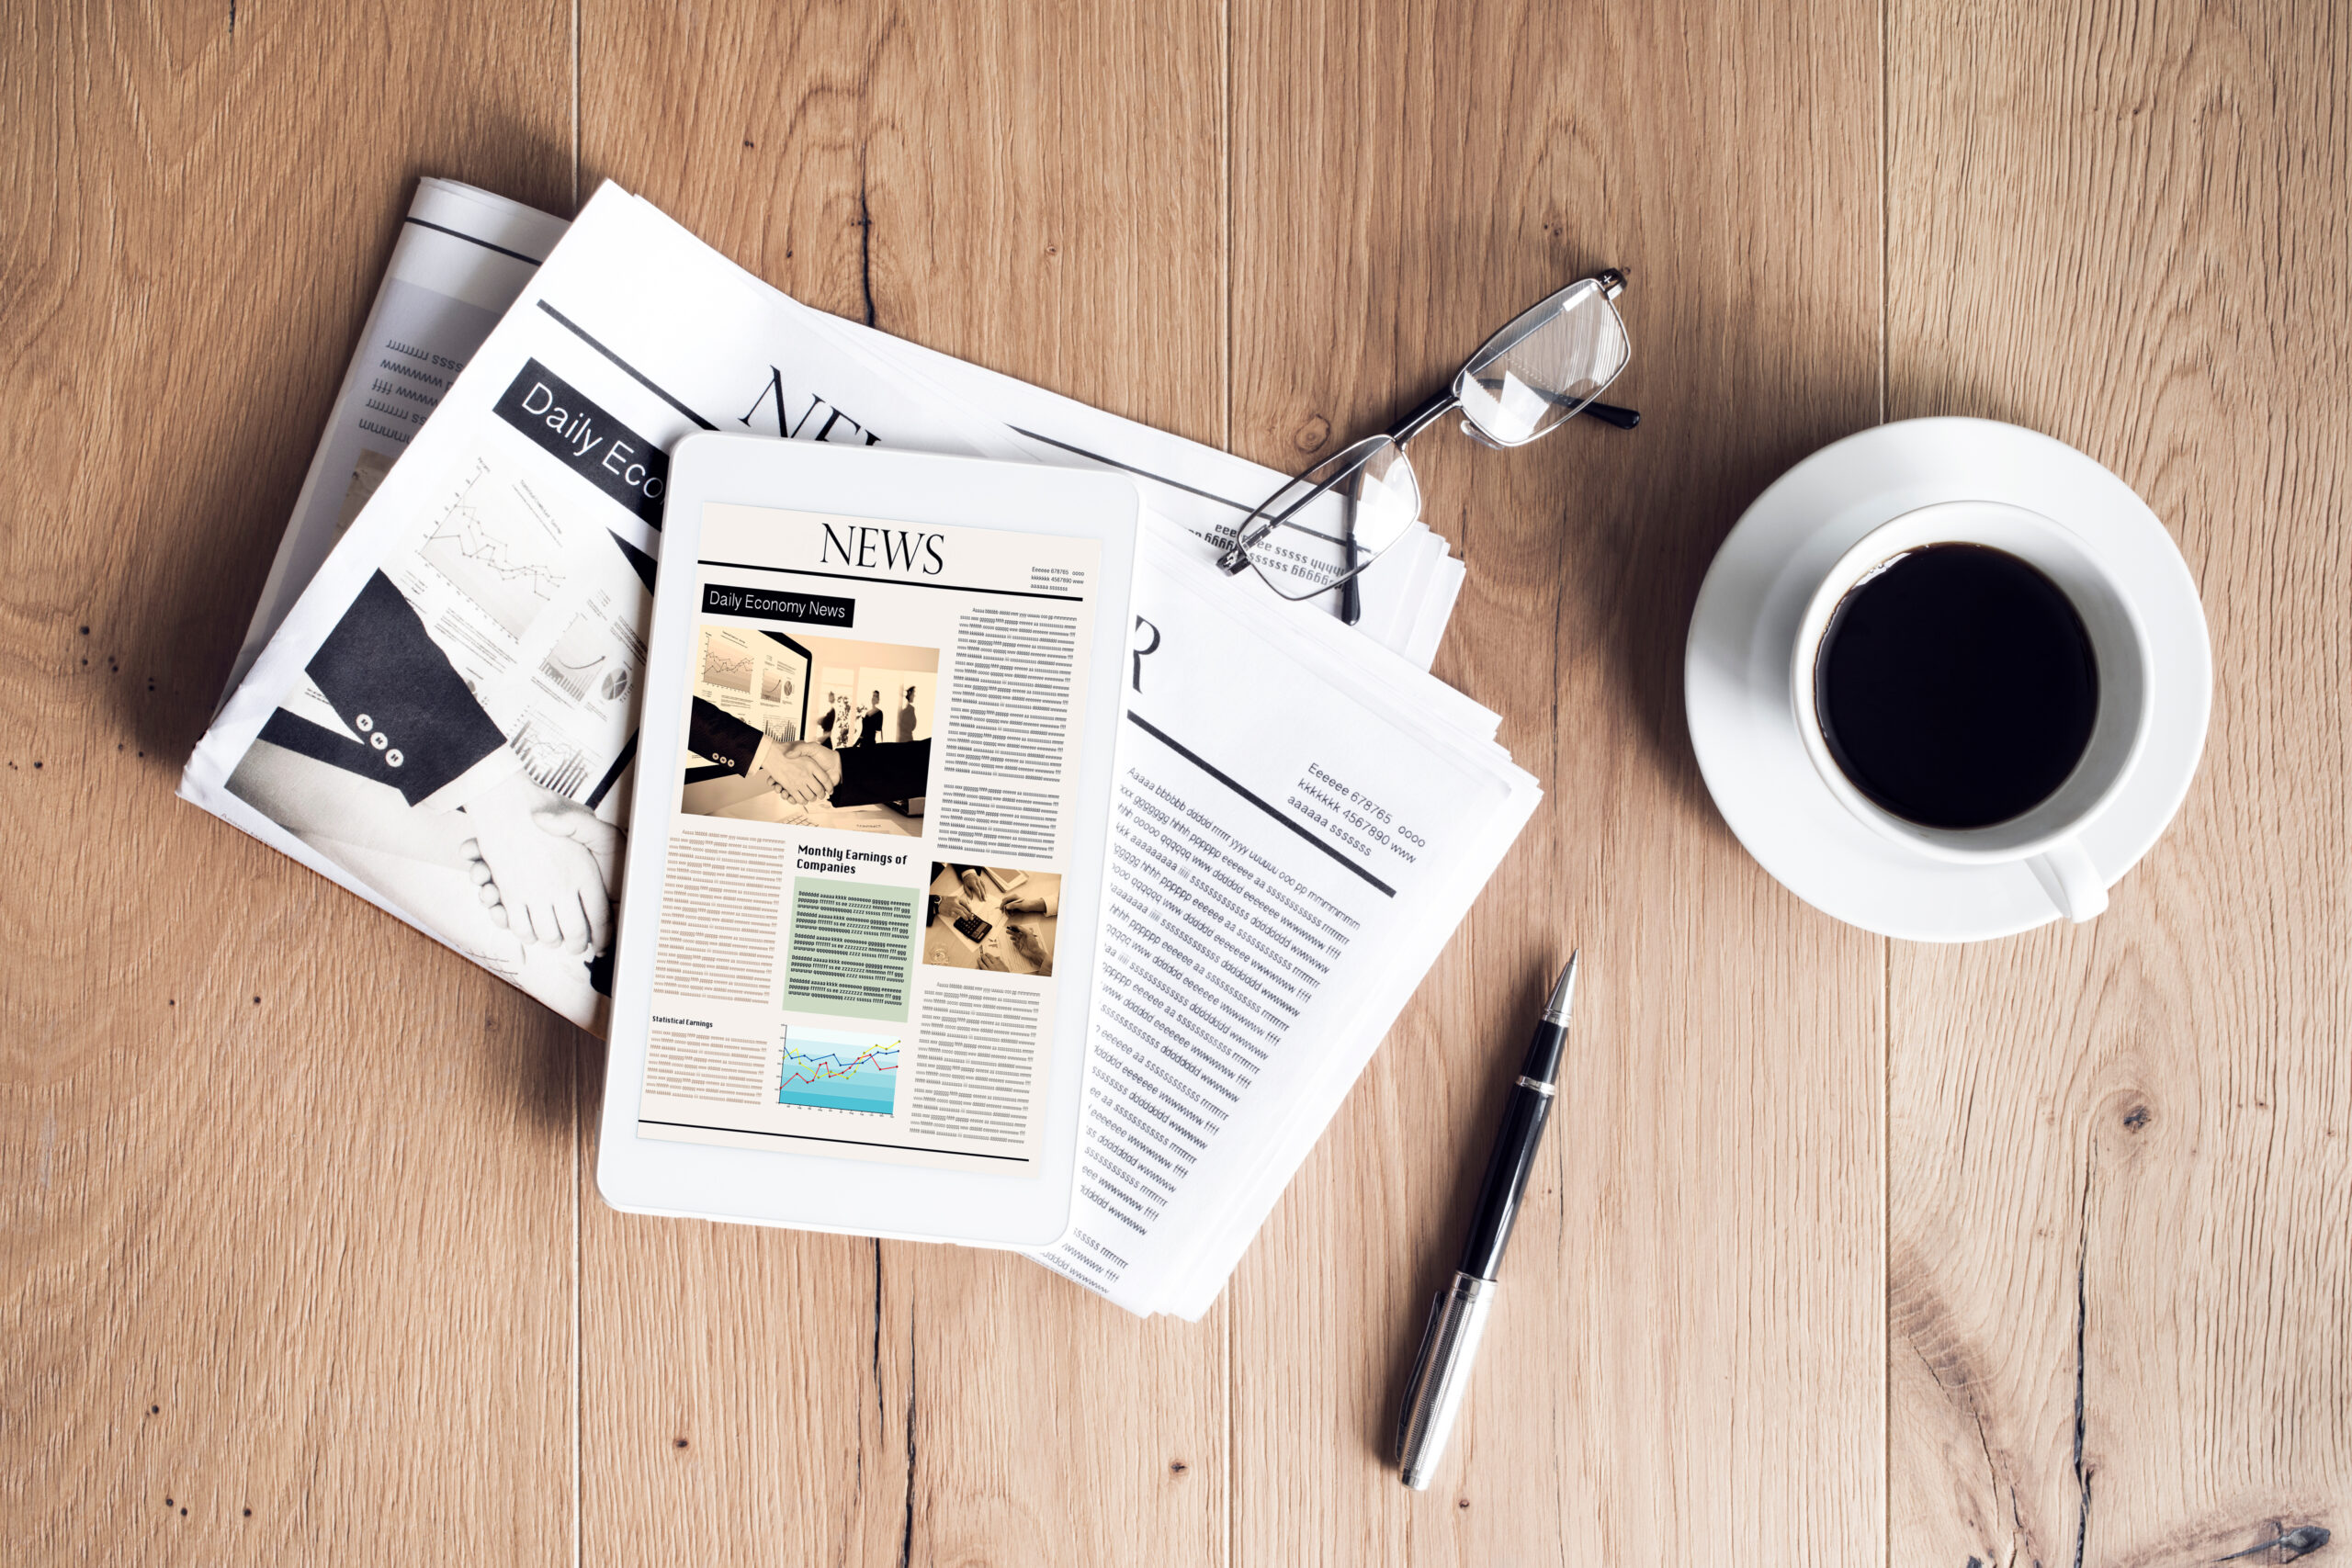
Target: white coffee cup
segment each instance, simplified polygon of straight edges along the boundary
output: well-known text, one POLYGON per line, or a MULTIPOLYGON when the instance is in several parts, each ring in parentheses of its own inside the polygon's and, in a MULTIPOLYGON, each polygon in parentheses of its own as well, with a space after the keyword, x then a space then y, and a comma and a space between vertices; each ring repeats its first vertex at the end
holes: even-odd
POLYGON ((2025 862, 2059 912, 2077 922, 2090 919, 2108 907, 2106 885, 2080 841, 2081 831, 2118 795, 2138 761, 2148 732, 2153 700, 2146 638, 2140 617, 2113 576, 2082 537, 2047 516, 2007 503, 1969 501, 1939 503, 1905 513, 1871 530, 1836 561, 1814 591, 1799 626, 1791 659, 1791 698, 1800 738, 1823 782, 1849 811, 1882 837, 1923 858, 1964 865, 2025 862), (1998 549, 2030 563, 2057 585, 2079 615, 2098 665, 2098 707, 2090 739, 2074 769, 2048 797, 2018 817, 1987 827, 1961 829, 1935 828, 1904 819, 1874 804, 1849 779, 1833 756, 1816 705, 1815 664, 1830 623, 1848 592, 1907 552, 1939 544, 1972 544, 1998 549))

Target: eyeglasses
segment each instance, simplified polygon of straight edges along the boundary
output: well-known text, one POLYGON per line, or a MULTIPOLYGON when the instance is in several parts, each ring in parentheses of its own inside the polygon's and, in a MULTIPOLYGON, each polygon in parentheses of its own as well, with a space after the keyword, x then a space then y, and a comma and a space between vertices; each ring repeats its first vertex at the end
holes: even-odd
POLYGON ((1357 576, 1409 530, 1421 513, 1420 488, 1404 450, 1415 434, 1458 408, 1466 434, 1498 449, 1525 446, 1582 412, 1623 430, 1638 424, 1638 412, 1596 401, 1630 359, 1630 341, 1613 301, 1626 285, 1623 272, 1609 268, 1557 291, 1509 323, 1474 354, 1450 385, 1383 433, 1356 442, 1283 485, 1243 522, 1217 564, 1230 576, 1249 567, 1284 599, 1301 600, 1339 589, 1342 618, 1351 624, 1360 617, 1357 576))

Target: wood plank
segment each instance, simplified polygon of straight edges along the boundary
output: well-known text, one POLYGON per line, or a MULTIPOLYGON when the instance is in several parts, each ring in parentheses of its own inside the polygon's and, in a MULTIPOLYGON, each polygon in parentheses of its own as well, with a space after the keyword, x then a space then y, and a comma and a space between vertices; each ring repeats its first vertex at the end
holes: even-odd
POLYGON ((1970 3, 1891 9, 1890 399, 1896 416, 1962 412, 2015 420, 2077 445, 2126 478, 2173 530, 2201 588, 2216 658, 2215 716, 2201 771, 2181 817, 2094 924, 1961 949, 1896 948, 1891 978, 1890 1540, 1894 1562, 2163 1565, 2290 1559, 2290 1549, 2244 1555, 2293 1529, 2352 1527, 2352 902, 2347 902, 2352 558, 2344 477, 2351 452, 2345 91, 2352 62, 2342 16, 2324 6, 2079 5, 2037 9, 1970 3))
POLYGON ((1708 804, 1681 721, 1681 658, 1690 608, 1713 550, 1754 493, 1796 457, 1875 420, 1879 351, 1878 26, 1874 9, 1831 0, 1795 9, 1397 4, 1250 6, 1237 15, 1235 159, 1236 438, 1250 456, 1291 464, 1374 427, 1442 382, 1486 334, 1547 291, 1605 263, 1627 267, 1634 363, 1620 388, 1645 420, 1631 435, 1582 421, 1529 450, 1492 453, 1443 428, 1415 445, 1430 520, 1454 539, 1471 572, 1438 672, 1504 714, 1502 739, 1545 781, 1551 797, 1283 1201, 1232 1291, 1242 1562, 1858 1562, 1882 1547, 1882 944, 1800 905, 1747 858, 1708 804), (1407 1360, 1455 1248, 1497 1111, 1548 983, 1572 942, 1585 951, 1569 1075, 1453 1455, 1431 1492, 1405 1492, 1387 1451, 1407 1360))
POLYGON ((171 797, 180 766, 211 712, 419 172, 444 173, 560 205, 571 181, 566 7, 454 2, 427 8, 7 5, 0 74, 0 457, 10 479, 0 576, 0 1557, 11 1562, 558 1561, 571 1550, 574 1032, 515 993, 301 868, 171 797))
MULTIPOLYGON (((819 6, 717 6, 663 14, 590 5, 582 9, 583 187, 608 175, 650 198, 739 262, 802 299, 1199 438, 1220 438, 1225 407, 1220 26, 1210 6, 1077 14, 1046 5, 952 8, 908 20, 819 6)), ((1226 1325, 1140 1324, 1023 1258, 616 1216, 588 1197, 584 1216, 583 1535, 589 1562, 771 1562, 783 1551, 846 1562, 1203 1563, 1227 1557, 1226 1325)))

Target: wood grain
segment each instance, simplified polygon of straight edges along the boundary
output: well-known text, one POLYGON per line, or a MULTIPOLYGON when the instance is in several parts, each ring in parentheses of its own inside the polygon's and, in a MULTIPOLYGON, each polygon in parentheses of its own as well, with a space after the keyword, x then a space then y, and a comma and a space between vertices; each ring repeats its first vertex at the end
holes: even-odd
POLYGON ((1960 949, 1896 948, 1891 981, 1890 1553, 1894 1562, 2165 1565, 2290 1558, 2258 1547, 2301 1528, 2352 1528, 2352 1099, 2347 736, 2352 736, 2352 539, 2345 480, 2352 441, 2345 93, 2352 64, 2343 17, 2325 6, 1896 6, 1891 13, 1890 399, 1894 415, 1964 412, 2017 420, 2072 442, 2123 475, 2172 528, 2201 588, 2217 667, 2213 729, 2183 815, 2094 924, 1960 949))
POLYGON ((9 1562, 1118 1563, 1765 1562, 2132 1567, 2286 1561, 2352 1525, 2352 548, 2346 22, 2338 6, 1808 0, 1796 7, 1272 0, 1153 7, 453 0, 424 6, 0 5, 0 1557, 9 1562), (1017 1258, 616 1216, 585 1188, 602 1058, 571 1029, 425 940, 169 796, 231 660, 417 174, 451 174, 557 209, 610 175, 797 297, 1193 436, 1292 465, 1393 415, 1529 299, 1603 262, 1630 267, 1637 434, 1578 427, 1510 455, 1434 430, 1415 447, 1431 509, 1473 573, 1438 671, 1488 704, 1551 797, 1204 1324, 1138 1323, 1017 1258), (1679 717, 1683 626, 1708 556, 1749 498, 1798 457, 1876 419, 1949 412, 2017 420, 2083 446, 2144 493, 2185 548, 2211 621, 2218 689, 2206 763, 2179 821, 2094 926, 1951 950, 1880 943, 1799 905, 1740 852, 1706 800, 1679 717), (1534 999, 1570 941, 1586 949, 1574 1070, 1446 1480, 1408 1496, 1385 1463, 1400 1375, 1534 999))
POLYGON ((1679 716, 1683 628, 1711 553, 1748 500, 1785 462, 1878 416, 1877 29, 1866 7, 1595 9, 1406 4, 1249 7, 1238 14, 1235 63, 1236 439, 1248 455, 1294 464, 1380 424, 1445 381, 1483 337, 1545 293, 1604 264, 1626 267, 1634 365, 1618 389, 1645 417, 1630 435, 1581 421, 1532 448, 1498 454, 1442 428, 1415 444, 1430 519, 1454 539, 1471 571, 1438 671, 1503 713, 1502 740, 1547 784, 1548 801, 1287 1196, 1233 1286, 1239 1562, 1855 1562, 1880 1547, 1882 945, 1800 905, 1746 857, 1707 805, 1679 716), (1585 953, 1567 1081, 1445 1476, 1426 1495, 1402 1489, 1388 1457, 1404 1366, 1454 1249, 1498 1105, 1550 979, 1573 943, 1585 953))
POLYGON ((0 1556, 13 1562, 558 1562, 571 1551, 573 1150, 567 1025, 427 940, 171 796, 243 632, 418 171, 447 173, 555 205, 569 192, 566 14, 512 5, 247 6, 13 6, 0 29, 0 452, 7 478, 0 571, 0 1556))
MULTIPOLYGON (((1221 439, 1225 414, 1221 34, 1210 6, 1071 11, 1042 4, 911 12, 745 5, 660 14, 590 6, 583 12, 582 151, 587 181, 610 176, 645 195, 732 257, 804 300, 1202 439, 1221 439)), ((1141 1324, 1019 1257, 618 1218, 590 1201, 584 1218, 583 1516, 587 1562, 826 1562, 1184 1564, 1225 1562, 1228 1539, 1226 1325, 1141 1324), (692 1412, 693 1448, 662 1450, 684 1412, 692 1412)))

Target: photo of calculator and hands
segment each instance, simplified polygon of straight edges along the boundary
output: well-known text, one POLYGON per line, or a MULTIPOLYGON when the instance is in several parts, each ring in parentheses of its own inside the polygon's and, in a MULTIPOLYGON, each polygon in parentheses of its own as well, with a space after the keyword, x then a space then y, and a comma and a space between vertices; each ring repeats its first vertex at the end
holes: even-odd
POLYGON ((1059 875, 969 864, 933 863, 923 942, 923 962, 933 964, 1006 973, 1051 976, 1059 904, 1059 875))

